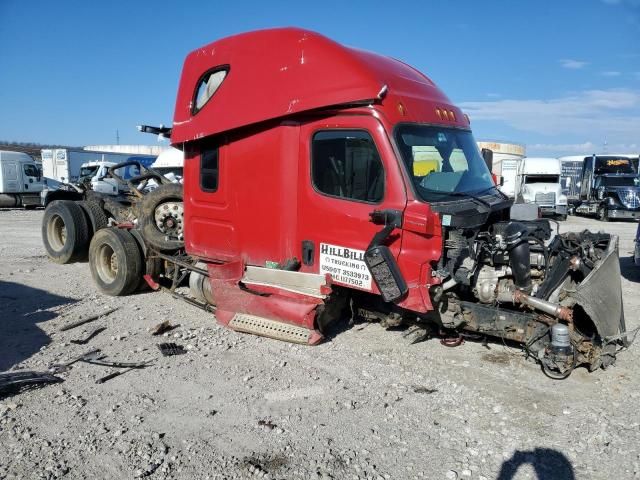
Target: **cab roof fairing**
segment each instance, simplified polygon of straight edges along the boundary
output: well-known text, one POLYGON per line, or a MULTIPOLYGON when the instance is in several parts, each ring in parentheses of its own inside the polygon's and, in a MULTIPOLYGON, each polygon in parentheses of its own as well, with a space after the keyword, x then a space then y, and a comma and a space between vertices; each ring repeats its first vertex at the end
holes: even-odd
POLYGON ((403 121, 450 124, 460 127, 469 127, 464 116, 434 84, 430 79, 415 69, 397 60, 372 53, 343 46, 317 33, 297 28, 279 28, 245 33, 222 39, 191 52, 185 60, 177 96, 171 141, 174 146, 238 128, 299 113, 323 108, 374 102, 384 86, 388 86, 388 94, 379 106, 392 123, 403 121), (195 115, 192 109, 196 90, 203 76, 209 71, 223 65, 228 65, 229 69, 225 79, 210 100, 195 115), (436 106, 455 112, 455 119, 444 120, 436 115, 436 106))

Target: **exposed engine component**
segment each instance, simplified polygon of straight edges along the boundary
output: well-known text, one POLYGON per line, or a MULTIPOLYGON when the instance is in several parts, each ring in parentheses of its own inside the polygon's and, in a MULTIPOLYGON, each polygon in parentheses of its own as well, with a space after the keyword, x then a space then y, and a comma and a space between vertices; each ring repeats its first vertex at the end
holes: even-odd
POLYGON ((540 363, 545 373, 552 378, 566 378, 577 365, 584 364, 591 369, 609 365, 615 360, 615 346, 604 340, 622 330, 621 301, 602 279, 619 275, 617 256, 617 237, 604 233, 583 232, 556 235, 550 243, 551 229, 548 220, 527 221, 499 222, 474 230, 451 229, 445 232, 444 253, 438 272, 448 274, 440 289, 431 289, 439 294, 433 300, 442 304, 441 324, 448 329, 469 330, 523 343, 527 352, 540 363))

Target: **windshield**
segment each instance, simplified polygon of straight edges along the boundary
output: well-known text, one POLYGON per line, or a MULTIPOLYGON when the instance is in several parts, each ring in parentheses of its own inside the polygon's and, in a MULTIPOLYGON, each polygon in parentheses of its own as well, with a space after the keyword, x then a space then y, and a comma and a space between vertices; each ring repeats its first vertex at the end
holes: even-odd
POLYGON ((79 176, 81 181, 87 179, 93 178, 100 167, 96 165, 97 166, 89 166, 81 167, 80 172, 80 176, 79 176))
POLYGON ((525 182, 526 184, 541 183, 559 183, 560 178, 559 175, 526 175, 525 182))
POLYGON ((403 159, 418 194, 424 201, 441 201, 454 194, 466 193, 471 194, 483 192, 494 186, 490 172, 479 151, 471 132, 438 126, 402 125, 396 129, 396 140, 403 159))
POLYGON ((597 186, 618 187, 629 187, 638 186, 640 182, 637 177, 600 177, 596 180, 597 186))

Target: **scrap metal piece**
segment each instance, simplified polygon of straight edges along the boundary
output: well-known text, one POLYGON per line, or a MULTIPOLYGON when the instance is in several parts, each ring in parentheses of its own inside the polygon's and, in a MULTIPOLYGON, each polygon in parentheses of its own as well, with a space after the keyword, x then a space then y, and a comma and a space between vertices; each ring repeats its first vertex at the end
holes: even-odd
POLYGON ((101 313, 84 318, 71 323, 64 326, 59 329, 60 332, 69 330, 85 324, 96 320, 102 317, 110 314, 114 312, 120 308, 118 307, 102 312, 101 313))
POLYGON ((105 355, 102 355, 100 349, 94 349, 70 360, 66 362, 57 364, 54 364, 48 369, 54 373, 60 373, 68 370, 70 366, 77 362, 81 361, 85 361, 87 359, 92 359, 96 360, 103 357, 105 355))
POLYGON ((165 356, 171 356, 183 354, 187 353, 183 346, 179 345, 175 343, 162 343, 157 345, 161 353, 165 356))
POLYGON ((96 380, 95 384, 101 384, 107 381, 117 377, 133 370, 143 368, 148 365, 154 360, 152 359, 146 361, 143 367, 138 367, 138 366, 126 368, 127 369, 117 371, 100 378, 96 380))
POLYGON ((95 365, 105 366, 117 368, 132 368, 134 369, 139 368, 143 368, 149 364, 149 361, 139 362, 117 362, 99 359, 85 358, 80 360, 84 362, 95 365))
POLYGON ((31 388, 41 387, 50 384, 63 382, 64 380, 50 373, 45 372, 25 371, 17 371, 15 372, 6 372, 0 373, 0 396, 16 393, 31 388))
POLYGON ((90 340, 103 331, 106 330, 106 327, 98 327, 93 330, 85 337, 81 339, 78 339, 70 340, 70 344, 71 343, 79 345, 83 345, 87 344, 90 340))
POLYGON ((151 334, 155 336, 160 335, 171 330, 175 329, 178 325, 173 325, 167 320, 164 321, 158 324, 151 330, 151 334))

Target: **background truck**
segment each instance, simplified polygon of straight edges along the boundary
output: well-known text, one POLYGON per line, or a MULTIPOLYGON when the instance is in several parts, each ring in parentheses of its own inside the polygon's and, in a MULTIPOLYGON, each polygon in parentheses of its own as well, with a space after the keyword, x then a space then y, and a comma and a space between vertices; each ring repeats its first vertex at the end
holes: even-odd
POLYGON ((542 215, 553 215, 565 220, 567 216, 567 196, 562 192, 561 179, 561 161, 555 158, 542 158, 526 157, 520 163, 517 177, 516 198, 516 203, 535 203, 540 208, 542 215))
POLYGON ((563 194, 567 197, 570 213, 574 212, 576 207, 580 204, 580 186, 582 175, 582 171, 585 155, 580 155, 578 156, 564 156, 559 158, 561 165, 561 185, 563 194))
POLYGON ((575 232, 552 236, 549 220, 537 218, 537 206, 532 217, 512 216, 512 201, 497 189, 490 171, 473 138, 467 118, 428 77, 401 61, 343 46, 317 33, 293 27, 252 32, 225 38, 190 53, 185 60, 177 96, 173 127, 140 127, 144 131, 169 137, 173 146, 184 152, 184 185, 172 183, 152 170, 128 181, 133 193, 120 204, 127 215, 113 214, 108 224, 89 229, 81 204, 70 201, 52 202, 44 212, 42 227, 44 245, 51 259, 61 264, 88 257, 92 277, 99 291, 112 296, 131 294, 143 286, 166 291, 216 315, 217 321, 235 330, 313 346, 323 340, 335 322, 363 319, 406 329, 406 339, 414 342, 438 336, 444 345, 459 346, 467 335, 480 340, 490 337, 517 342, 552 378, 565 378, 580 364, 592 370, 610 365, 626 337, 616 236, 605 233, 575 232), (162 184, 145 195, 135 186, 151 177, 162 184))
POLYGON ((41 173, 33 159, 25 153, 0 150, 0 207, 19 207, 34 208, 40 205, 40 193, 43 188, 41 173))
POLYGON ((41 154, 44 182, 47 187, 51 189, 57 188, 60 183, 77 183, 80 177, 82 165, 91 162, 105 162, 120 163, 128 161, 134 161, 138 162, 144 166, 149 166, 154 162, 157 157, 153 155, 146 155, 106 152, 97 152, 78 149, 42 149, 41 154))
POLYGON ((479 148, 484 149, 488 149, 493 152, 491 170, 494 175, 498 178, 499 189, 510 198, 515 198, 517 185, 517 175, 519 166, 526 154, 526 148, 523 144, 495 141, 477 141, 479 148))
POLYGON ((640 218, 640 184, 638 174, 638 156, 632 155, 593 155, 585 158, 583 165, 580 183, 580 203, 575 212, 584 215, 596 215, 600 220, 607 221, 612 218, 617 219, 631 219, 640 218))

